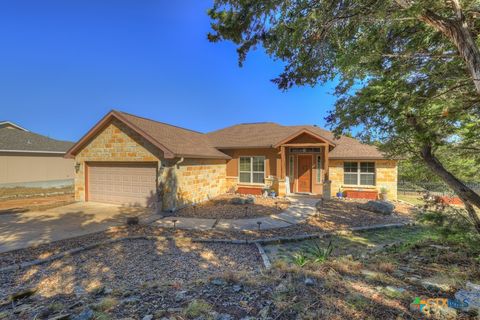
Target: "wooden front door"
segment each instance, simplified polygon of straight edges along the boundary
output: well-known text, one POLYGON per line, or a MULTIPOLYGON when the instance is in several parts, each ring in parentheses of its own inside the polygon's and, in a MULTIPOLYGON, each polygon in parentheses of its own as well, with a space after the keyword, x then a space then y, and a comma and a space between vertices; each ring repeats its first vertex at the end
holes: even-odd
POLYGON ((299 155, 298 158, 298 192, 312 192, 311 185, 312 160, 312 155, 299 155))

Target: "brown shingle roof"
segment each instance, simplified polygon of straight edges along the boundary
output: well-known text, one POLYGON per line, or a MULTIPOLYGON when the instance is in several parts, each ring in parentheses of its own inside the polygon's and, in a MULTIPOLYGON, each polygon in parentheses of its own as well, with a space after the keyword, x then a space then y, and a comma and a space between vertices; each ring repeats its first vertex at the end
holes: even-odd
POLYGON ((131 123, 140 128, 168 149, 177 156, 182 157, 196 157, 215 158, 228 159, 229 157, 215 148, 211 143, 206 135, 202 133, 187 129, 136 116, 127 113, 116 111, 124 117, 131 123))
POLYGON ((205 134, 160 122, 117 111, 111 111, 67 152, 68 157, 77 154, 95 133, 99 130, 114 117, 123 122, 164 152, 166 159, 175 157, 231 159, 219 150, 237 148, 270 148, 289 137, 305 130, 326 140, 334 148, 330 152, 330 157, 334 159, 384 159, 384 155, 373 146, 364 144, 355 139, 343 136, 337 140, 330 131, 314 126, 305 125, 297 126, 284 126, 269 122, 236 125, 205 134))
POLYGON ((324 129, 314 126, 309 125, 287 126, 283 126, 275 123, 268 122, 264 123, 239 124, 212 132, 207 134, 210 140, 215 147, 219 149, 242 148, 270 147, 282 140, 304 129, 306 129, 324 138, 328 141, 332 142, 336 145, 330 153, 330 157, 334 159, 381 159, 386 157, 374 146, 364 144, 355 139, 343 136, 338 139, 335 138, 333 133, 324 129))

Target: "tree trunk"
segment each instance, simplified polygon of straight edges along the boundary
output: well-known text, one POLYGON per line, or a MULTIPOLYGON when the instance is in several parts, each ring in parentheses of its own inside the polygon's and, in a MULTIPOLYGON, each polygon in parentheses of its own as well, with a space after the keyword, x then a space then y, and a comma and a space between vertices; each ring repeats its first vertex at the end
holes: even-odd
MULTIPOLYGON (((475 88, 478 94, 480 94, 480 51, 469 29, 458 0, 451 0, 456 17, 456 20, 446 19, 427 9, 422 13, 420 14, 419 19, 443 34, 445 36, 456 46, 460 56, 465 62, 471 77, 474 83, 475 88)), ((396 0, 397 4, 406 9, 410 8, 413 4, 413 0, 396 0)))
POLYGON ((478 208, 480 208, 480 196, 454 176, 454 175, 447 171, 434 155, 432 154, 432 150, 431 146, 424 146, 421 152, 421 156, 431 170, 441 177, 446 184, 450 186, 464 203, 469 216, 472 220, 476 230, 480 233, 480 218, 471 204, 475 205, 478 208))

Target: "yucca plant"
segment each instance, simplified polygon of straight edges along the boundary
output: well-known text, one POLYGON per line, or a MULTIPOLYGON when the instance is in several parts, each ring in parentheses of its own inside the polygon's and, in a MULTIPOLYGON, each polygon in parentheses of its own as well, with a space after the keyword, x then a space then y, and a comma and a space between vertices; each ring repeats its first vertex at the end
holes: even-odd
POLYGON ((292 255, 292 262, 296 265, 302 267, 306 265, 309 261, 308 257, 302 252, 298 252, 292 255))
POLYGON ((330 256, 333 250, 332 242, 331 240, 326 248, 325 248, 321 246, 320 242, 315 242, 308 247, 307 249, 307 253, 312 257, 314 262, 318 263, 322 263, 326 261, 330 256))

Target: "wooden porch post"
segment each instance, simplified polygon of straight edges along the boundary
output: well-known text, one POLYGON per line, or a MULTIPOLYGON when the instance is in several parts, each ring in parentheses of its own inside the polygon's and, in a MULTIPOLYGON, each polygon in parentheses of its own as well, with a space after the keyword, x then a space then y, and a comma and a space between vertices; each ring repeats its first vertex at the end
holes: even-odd
POLYGON ((281 151, 281 174, 280 178, 283 179, 285 179, 286 175, 286 162, 285 147, 283 146, 280 147, 281 151))
POLYGON ((324 148, 324 171, 324 181, 327 180, 329 180, 329 160, 329 147, 327 144, 324 148))

